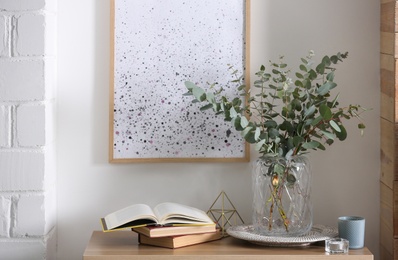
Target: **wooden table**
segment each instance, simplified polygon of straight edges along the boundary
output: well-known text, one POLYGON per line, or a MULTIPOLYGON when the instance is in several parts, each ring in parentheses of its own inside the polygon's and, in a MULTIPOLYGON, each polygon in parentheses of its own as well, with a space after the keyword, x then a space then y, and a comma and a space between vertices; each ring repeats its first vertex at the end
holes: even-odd
POLYGON ((373 260, 373 255, 366 247, 362 249, 350 250, 347 255, 340 254, 328 255, 324 250, 324 246, 313 246, 294 248, 282 248, 258 246, 248 242, 229 237, 217 241, 200 244, 177 249, 171 249, 142 245, 138 244, 137 235, 131 231, 119 231, 103 233, 102 231, 94 231, 83 256, 83 260, 133 260, 141 259, 162 260, 169 259, 200 260, 204 259, 215 260, 228 260, 232 259, 247 260, 254 260, 258 259, 265 260, 319 260, 323 259, 332 260, 373 260))

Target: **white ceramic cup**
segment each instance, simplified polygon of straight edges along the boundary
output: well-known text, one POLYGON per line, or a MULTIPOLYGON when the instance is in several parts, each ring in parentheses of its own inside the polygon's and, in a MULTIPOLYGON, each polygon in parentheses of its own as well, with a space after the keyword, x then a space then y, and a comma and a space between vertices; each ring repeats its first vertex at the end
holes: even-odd
POLYGON ((349 248, 352 249, 357 249, 362 248, 364 247, 365 229, 365 218, 356 216, 342 216, 338 218, 338 227, 339 237, 347 239, 349 242, 349 248))

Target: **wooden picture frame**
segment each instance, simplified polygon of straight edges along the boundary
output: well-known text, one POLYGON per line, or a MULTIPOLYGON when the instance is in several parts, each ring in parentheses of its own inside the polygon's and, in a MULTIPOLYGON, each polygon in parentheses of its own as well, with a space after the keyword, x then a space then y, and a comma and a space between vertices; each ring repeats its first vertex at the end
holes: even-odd
POLYGON ((229 82, 234 79, 228 68, 229 63, 244 74, 246 85, 250 87, 249 78, 249 20, 250 0, 228 0, 206 1, 184 0, 111 0, 111 32, 109 132, 109 162, 114 163, 157 162, 249 162, 250 148, 230 122, 225 122, 221 116, 216 117, 212 111, 199 112, 200 105, 191 103, 192 98, 182 96, 186 91, 184 83, 187 79, 205 87, 207 83, 219 82, 228 94, 236 94, 236 86, 229 82))

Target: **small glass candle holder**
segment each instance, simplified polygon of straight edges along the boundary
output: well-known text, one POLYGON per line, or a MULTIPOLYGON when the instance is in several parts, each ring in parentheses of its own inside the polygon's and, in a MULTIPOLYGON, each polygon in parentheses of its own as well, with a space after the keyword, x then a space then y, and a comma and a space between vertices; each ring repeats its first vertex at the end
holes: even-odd
POLYGON ((326 240, 325 241, 325 250, 327 253, 334 254, 344 254, 348 253, 349 247, 349 242, 347 239, 339 238, 331 238, 326 240))

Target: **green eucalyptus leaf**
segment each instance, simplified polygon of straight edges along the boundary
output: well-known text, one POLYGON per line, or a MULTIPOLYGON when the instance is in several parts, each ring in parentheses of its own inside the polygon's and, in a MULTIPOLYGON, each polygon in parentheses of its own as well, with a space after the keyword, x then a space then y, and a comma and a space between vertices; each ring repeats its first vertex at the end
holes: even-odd
POLYGON ((291 118, 289 119, 294 120, 296 116, 297 115, 293 112, 295 111, 289 111, 288 114, 288 118, 291 118))
POLYGON ((297 110, 295 111, 300 111, 302 110, 302 106, 300 100, 296 99, 293 99, 291 103, 292 107, 292 109, 297 110))
POLYGON ((232 104, 234 107, 238 107, 242 104, 242 100, 239 98, 237 97, 232 100, 232 104))
POLYGON ((284 173, 285 167, 283 165, 279 164, 275 164, 274 169, 273 168, 275 174, 282 175, 284 173))
POLYGON ((256 128, 255 132, 254 137, 256 141, 259 140, 259 139, 261 132, 260 128, 256 128))
POLYGON ((329 67, 331 64, 330 58, 328 56, 324 56, 322 60, 322 64, 323 63, 325 67, 329 67))
POLYGON ((274 139, 279 136, 279 131, 277 129, 273 128, 269 128, 268 131, 269 137, 273 139, 274 139))
POLYGON ((189 81, 185 81, 185 85, 188 90, 191 91, 192 91, 192 89, 197 87, 194 83, 189 81))
POLYGON ((273 69, 272 72, 274 74, 280 74, 280 71, 276 69, 273 69))
POLYGON ((269 113, 271 114, 267 114, 272 118, 274 118, 280 115, 277 113, 269 113))
POLYGON ((296 127, 296 131, 299 136, 302 132, 303 134, 304 122, 301 122, 297 124, 296 127))
POLYGON ((232 119, 230 115, 230 110, 226 109, 222 111, 224 111, 224 120, 227 121, 231 121, 232 119))
POLYGON ((318 125, 323 119, 323 117, 321 116, 316 117, 314 120, 311 121, 311 125, 314 126, 318 125))
POLYGON ((209 92, 208 94, 207 92, 206 99, 207 101, 211 103, 215 103, 215 98, 214 93, 209 92))
POLYGON ((255 144, 255 149, 256 151, 260 151, 262 147, 266 142, 266 141, 267 140, 263 139, 261 140, 255 144))
POLYGON ((317 149, 324 150, 326 149, 324 145, 321 143, 320 142, 317 148, 317 149))
POLYGON ((255 127, 248 125, 250 126, 248 126, 242 130, 241 134, 245 139, 246 137, 255 127))
POLYGON ((236 117, 232 119, 233 123, 234 126, 237 131, 242 131, 244 129, 241 125, 241 117, 237 116, 239 117, 236 117))
POLYGON ((336 135, 327 131, 322 130, 320 131, 327 139, 334 140, 336 136, 336 135))
POLYGON ((347 132, 344 126, 342 125, 338 126, 340 127, 340 132, 336 132, 336 134, 337 138, 341 141, 344 141, 347 137, 347 132))
POLYGON ((317 90, 317 93, 322 96, 326 95, 327 94, 328 94, 331 89, 331 82, 325 82, 324 84, 320 86, 317 90))
POLYGON ((313 104, 312 106, 311 106, 308 108, 303 111, 305 111, 304 113, 304 117, 308 117, 310 116, 315 112, 316 108, 313 104))
POLYGON ((293 138, 293 142, 294 146, 297 146, 304 141, 304 138, 300 136, 294 136, 293 138))
POLYGON ((252 131, 250 132, 244 137, 247 142, 252 144, 256 143, 256 141, 254 137, 254 133, 252 131))
POLYGON ((334 55, 330 57, 331 62, 334 64, 336 64, 338 61, 338 57, 335 55, 334 55))
POLYGON ((329 107, 325 104, 321 104, 319 108, 319 111, 322 116, 324 120, 330 120, 332 117, 332 113, 329 107))
POLYGON ((320 74, 324 74, 325 70, 325 64, 324 63, 320 63, 316 68, 316 71, 320 74))
POLYGON ((332 103, 332 106, 330 107, 334 108, 338 103, 338 100, 340 93, 338 93, 334 99, 332 103))
POLYGON ((207 104, 207 105, 200 107, 200 111, 203 111, 213 108, 213 104, 207 104))
POLYGON ((221 113, 222 112, 221 108, 221 104, 219 103, 214 103, 213 106, 213 110, 217 112, 215 113, 221 113))
POLYGON ((306 66, 302 64, 299 66, 300 70, 301 70, 305 72, 307 72, 308 71, 306 66))
POLYGON ((303 88, 304 87, 303 83, 299 80, 296 80, 295 83, 296 86, 299 87, 303 88))
POLYGON ((312 69, 311 69, 308 74, 308 78, 311 80, 315 80, 317 78, 318 74, 312 69))
POLYGON ((295 146, 293 142, 293 138, 288 138, 287 141, 287 146, 288 150, 292 150, 295 146))
POLYGON ((339 126, 334 120, 330 120, 329 123, 332 128, 337 132, 341 132, 341 128, 339 126))
POLYGON ((332 72, 328 73, 326 79, 329 81, 333 81, 334 79, 334 71, 330 71, 332 72))
POLYGON ((221 102, 220 105, 220 109, 221 111, 225 111, 225 107, 224 102, 221 102))
POLYGON ((264 124, 265 127, 270 128, 276 128, 278 126, 277 122, 276 122, 273 120, 267 120, 264 124))
POLYGON ((304 87, 308 90, 310 90, 312 87, 311 80, 310 80, 307 79, 303 81, 304 87))
POLYGON ((290 122, 286 120, 284 121, 280 124, 279 129, 283 131, 287 131, 287 126, 288 128, 287 124, 290 122))
POLYGON ((232 108, 231 106, 230 111, 230 117, 233 118, 237 117, 238 115, 238 114, 233 106, 232 108))
POLYGON ((261 133, 259 138, 262 139, 266 140, 267 143, 269 141, 268 134, 269 133, 264 132, 266 133, 263 132, 261 133))
POLYGON ((246 128, 249 124, 249 122, 245 116, 242 116, 240 121, 240 126, 241 124, 242 128, 246 128))
POLYGON ((206 94, 204 90, 202 88, 198 87, 194 87, 192 90, 192 92, 195 98, 200 101, 202 102, 202 101, 206 100, 206 94))
POLYGON ((303 143, 302 147, 305 149, 314 149, 318 148, 321 144, 317 141, 309 141, 311 142, 307 142, 303 143))
POLYGON ((246 85, 240 85, 238 88, 239 91, 246 89, 246 85))

